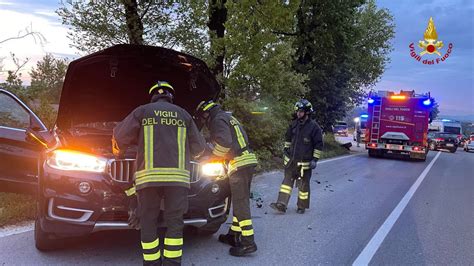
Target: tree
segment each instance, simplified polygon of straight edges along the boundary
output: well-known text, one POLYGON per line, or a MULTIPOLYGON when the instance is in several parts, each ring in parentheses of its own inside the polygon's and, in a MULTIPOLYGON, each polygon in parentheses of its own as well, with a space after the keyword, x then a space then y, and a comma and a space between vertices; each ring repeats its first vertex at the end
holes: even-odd
POLYGON ((38 61, 35 68, 31 69, 30 73, 31 79, 31 85, 29 88, 30 92, 30 96, 32 99, 37 98, 44 100, 49 103, 59 103, 60 95, 64 80, 68 65, 68 59, 58 59, 54 57, 50 54, 46 54, 40 61, 38 61))
POLYGON ((364 94, 364 89, 374 84, 383 72, 388 59, 388 54, 391 48, 389 41, 393 36, 393 29, 392 18, 386 9, 377 10, 373 0, 366 2, 362 0, 338 1, 310 0, 303 0, 300 5, 297 15, 297 23, 295 47, 296 51, 296 60, 295 67, 298 72, 309 75, 307 85, 310 90, 308 97, 314 105, 316 112, 316 117, 325 131, 329 131, 336 120, 343 118, 348 110, 361 101, 364 94))
MULTIPOLYGON (((202 1, 193 0, 189 1, 153 1, 149 2, 139 1, 136 8, 143 25, 143 43, 171 48, 181 48, 182 51, 204 59, 208 64, 224 89, 222 103, 236 115, 246 128, 252 143, 260 157, 265 159, 280 156, 281 139, 294 103, 298 97, 305 94, 304 80, 306 75, 296 73, 292 67, 295 48, 291 47, 294 36, 278 33, 294 31, 294 18, 299 1, 287 1, 289 2, 249 0, 236 1, 216 0, 202 1), (259 115, 252 113, 265 107, 266 113, 259 115)), ((127 33, 130 29, 129 22, 126 18, 123 5, 106 3, 109 1, 91 1, 64 4, 57 12, 71 29, 69 36, 74 46, 83 51, 94 51, 117 43, 132 43, 127 33)))

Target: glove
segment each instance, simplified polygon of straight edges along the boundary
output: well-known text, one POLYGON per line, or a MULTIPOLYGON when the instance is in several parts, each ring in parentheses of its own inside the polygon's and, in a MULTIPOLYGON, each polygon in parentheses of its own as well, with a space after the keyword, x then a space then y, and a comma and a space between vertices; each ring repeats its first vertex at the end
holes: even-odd
POLYGON ((135 196, 130 197, 129 206, 129 210, 128 212, 129 216, 128 223, 131 228, 138 230, 140 229, 140 221, 138 215, 137 206, 138 208, 138 202, 136 194, 135 196))
POLYGON ((317 160, 315 159, 313 159, 310 164, 310 168, 313 169, 315 169, 317 165, 317 160))

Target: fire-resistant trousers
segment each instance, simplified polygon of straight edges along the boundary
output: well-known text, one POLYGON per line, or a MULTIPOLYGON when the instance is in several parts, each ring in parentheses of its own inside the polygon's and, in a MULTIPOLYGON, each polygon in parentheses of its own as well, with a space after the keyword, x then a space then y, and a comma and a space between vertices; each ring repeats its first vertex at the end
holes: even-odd
POLYGON ((254 232, 251 218, 250 203, 250 186, 255 170, 253 166, 251 167, 246 167, 238 170, 230 175, 229 178, 233 210, 233 223, 228 233, 237 237, 241 235, 241 242, 243 246, 254 244, 254 232))
POLYGON ((181 265, 182 250, 183 242, 183 226, 184 228, 183 214, 187 211, 188 205, 188 189, 183 187, 148 187, 137 191, 138 199, 138 211, 140 220, 141 234, 141 243, 143 251, 143 265, 181 265), (166 229, 164 241, 161 243, 163 247, 163 253, 160 249, 160 240, 158 234, 158 221, 160 213, 160 206, 162 198, 164 201, 164 220, 167 228, 166 229))
POLYGON ((297 166, 296 164, 293 164, 286 168, 285 169, 284 178, 281 185, 277 201, 287 206, 291 195, 292 190, 296 180, 296 184, 299 190, 298 196, 297 207, 301 209, 308 209, 310 205, 310 181, 312 173, 312 170, 310 169, 301 170, 301 166, 297 166), (300 174, 303 173, 303 175, 300 174))

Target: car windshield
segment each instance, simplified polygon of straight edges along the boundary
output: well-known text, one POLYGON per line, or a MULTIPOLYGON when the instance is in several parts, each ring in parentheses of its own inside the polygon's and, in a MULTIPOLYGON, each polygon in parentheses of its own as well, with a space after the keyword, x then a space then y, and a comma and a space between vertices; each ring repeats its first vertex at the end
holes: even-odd
POLYGON ((444 133, 440 133, 436 136, 442 138, 457 138, 457 135, 455 134, 444 133))

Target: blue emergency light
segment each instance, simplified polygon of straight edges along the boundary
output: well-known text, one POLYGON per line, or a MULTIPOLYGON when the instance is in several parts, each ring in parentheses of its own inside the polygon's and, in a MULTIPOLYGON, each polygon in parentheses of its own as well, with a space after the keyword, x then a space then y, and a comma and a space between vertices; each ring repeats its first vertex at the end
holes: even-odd
POLYGON ((364 118, 368 118, 368 114, 363 114, 359 117, 364 118))
POLYGON ((428 100, 424 100, 423 103, 426 107, 427 106, 431 105, 431 99, 426 99, 428 100))

